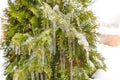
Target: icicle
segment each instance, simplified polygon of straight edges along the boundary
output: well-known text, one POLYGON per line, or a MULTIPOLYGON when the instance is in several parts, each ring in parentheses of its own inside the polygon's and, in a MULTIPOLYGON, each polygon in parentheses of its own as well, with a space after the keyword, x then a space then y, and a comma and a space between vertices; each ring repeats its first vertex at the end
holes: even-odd
POLYGON ((53 54, 55 55, 56 53, 56 22, 53 22, 53 27, 54 31, 53 34, 53 38, 54 50, 53 54))
POLYGON ((62 69, 62 60, 61 51, 60 53, 60 59, 61 71, 62 69))
POLYGON ((34 73, 32 70, 31 75, 31 79, 34 80, 35 80, 34 73))
POLYGON ((17 47, 15 47, 15 54, 17 54, 17 47))
MULTIPOLYGON (((42 46, 42 64, 44 66, 44 63, 45 63, 45 51, 44 51, 44 45, 42 46)), ((43 79, 43 74, 42 71, 40 72, 40 77, 42 78, 40 80, 45 80, 43 79)), ((38 80, 39 80, 39 79, 38 80)))
POLYGON ((73 66, 72 60, 71 56, 72 58, 72 51, 71 40, 72 39, 68 38, 68 48, 70 56, 69 60, 70 64, 70 80, 73 80, 72 74, 72 70, 73 66))
POLYGON ((87 51, 86 50, 87 59, 87 63, 90 64, 89 56, 89 52, 87 51))
POLYGON ((72 52, 74 56, 75 54, 75 37, 73 37, 73 46, 72 44, 73 50, 72 51, 74 52, 72 52))
POLYGON ((73 71, 72 73, 73 66, 73 62, 71 58, 70 60, 70 80, 73 80, 73 71))
POLYGON ((36 73, 36 80, 39 80, 39 73, 36 73))
POLYGON ((70 80, 73 80, 73 71, 72 73, 73 66, 72 55, 76 53, 74 53, 75 51, 74 50, 76 49, 73 48, 74 46, 72 41, 75 40, 70 38, 72 37, 68 38, 68 49, 70 56, 69 55, 70 59, 69 57, 70 67, 70 80), (71 50, 74 49, 73 51, 71 50))
MULTIPOLYGON (((64 46, 63 57, 63 70, 65 70, 65 48, 64 46)), ((65 30, 63 28, 63 34, 65 34, 65 30)), ((65 36, 64 39, 65 41, 65 36)))
POLYGON ((18 55, 20 55, 21 51, 20 50, 20 46, 18 46, 18 55))
POLYGON ((31 53, 31 49, 29 47, 28 51, 28 55, 32 54, 31 53))
POLYGON ((50 46, 50 54, 51 52, 50 56, 53 52, 53 43, 51 43, 50 46))
POLYGON ((21 55, 20 54, 20 46, 16 46, 15 49, 15 54, 21 55))
POLYGON ((68 39, 68 44, 69 54, 72 55, 72 50, 71 52, 72 48, 71 43, 71 39, 69 37, 68 39))
POLYGON ((15 45, 13 44, 11 44, 11 48, 12 48, 14 52, 15 49, 15 45))
POLYGON ((47 19, 47 30, 49 27, 49 21, 47 19))
POLYGON ((63 70, 65 70, 65 58, 63 53, 63 70))
POLYGON ((72 10, 71 13, 72 17, 71 15, 71 18, 73 22, 74 14, 74 10, 72 10))
POLYGON ((63 59, 61 51, 60 52, 60 60, 61 70, 63 70, 63 59))
POLYGON ((13 50, 15 50, 15 45, 13 43, 13 50))
POLYGON ((40 72, 41 80, 44 80, 42 71, 40 72))
POLYGON ((60 51, 60 60, 61 70, 64 70, 65 68, 65 62, 64 53, 60 51))
POLYGON ((42 48, 42 63, 44 66, 45 58, 44 46, 42 48))
POLYGON ((45 10, 44 15, 44 17, 47 18, 47 12, 45 10))

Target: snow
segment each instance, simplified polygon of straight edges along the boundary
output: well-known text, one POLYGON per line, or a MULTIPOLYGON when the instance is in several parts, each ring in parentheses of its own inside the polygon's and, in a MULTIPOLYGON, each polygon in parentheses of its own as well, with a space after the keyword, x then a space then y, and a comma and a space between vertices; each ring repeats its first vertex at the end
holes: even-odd
POLYGON ((107 71, 106 72, 102 70, 99 70, 92 76, 95 77, 95 80, 97 79, 100 80, 120 80, 119 72, 120 70, 120 62, 119 64, 120 58, 120 53, 119 55, 120 50, 120 46, 114 47, 109 46, 101 44, 98 44, 98 50, 105 58, 105 62, 107 66, 107 71))
POLYGON ((120 8, 119 10, 120 4, 119 5, 120 1, 120 0, 92 0, 96 2, 93 4, 93 9, 92 9, 95 13, 96 15, 100 20, 101 21, 108 23, 110 23, 115 22, 119 20, 120 22, 119 18, 120 19, 119 13, 120 15, 120 8))
POLYGON ((114 25, 111 25, 111 27, 108 26, 107 28, 107 25, 104 26, 100 26, 97 31, 98 32, 102 34, 107 34, 116 35, 120 34, 120 27, 114 27, 114 25))

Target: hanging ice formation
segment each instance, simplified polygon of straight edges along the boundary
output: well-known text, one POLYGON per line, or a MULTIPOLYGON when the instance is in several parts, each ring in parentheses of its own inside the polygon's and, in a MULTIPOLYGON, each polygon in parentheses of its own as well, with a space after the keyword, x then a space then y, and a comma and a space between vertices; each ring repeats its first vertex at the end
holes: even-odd
POLYGON ((56 52, 56 22, 53 22, 53 42, 54 46, 53 49, 54 49, 53 53, 55 56, 56 52))
POLYGON ((45 57, 44 46, 43 44, 42 48, 42 52, 41 50, 42 54, 42 64, 44 67, 45 57))
POLYGON ((31 73, 31 79, 34 80, 35 80, 35 75, 33 71, 31 73))

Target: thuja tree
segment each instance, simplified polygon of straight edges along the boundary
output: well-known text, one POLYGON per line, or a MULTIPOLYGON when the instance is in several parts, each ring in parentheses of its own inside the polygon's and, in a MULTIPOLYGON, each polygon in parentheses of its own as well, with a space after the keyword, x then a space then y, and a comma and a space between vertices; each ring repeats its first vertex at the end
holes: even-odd
POLYGON ((91 10, 88 9, 88 7, 91 3, 92 0, 8 0, 8 7, 5 11, 5 15, 7 19, 7 23, 5 26, 5 35, 6 39, 4 43, 5 43, 5 49, 4 53, 6 58, 5 70, 6 80, 85 80, 90 79, 92 75, 96 70, 101 69, 105 69, 104 58, 97 52, 96 47, 97 35, 96 30, 97 26, 95 22, 96 18, 91 10))

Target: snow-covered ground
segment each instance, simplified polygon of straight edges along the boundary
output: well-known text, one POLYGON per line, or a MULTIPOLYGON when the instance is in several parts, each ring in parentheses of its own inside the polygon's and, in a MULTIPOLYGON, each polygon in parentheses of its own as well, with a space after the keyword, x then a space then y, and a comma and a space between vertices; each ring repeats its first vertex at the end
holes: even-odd
POLYGON ((119 76, 120 66, 120 62, 119 64, 120 60, 120 46, 114 47, 109 46, 101 44, 98 44, 98 51, 105 57, 105 61, 107 65, 107 71, 106 72, 102 70, 98 70, 94 75, 95 76, 95 80, 120 80, 120 74, 119 76))

